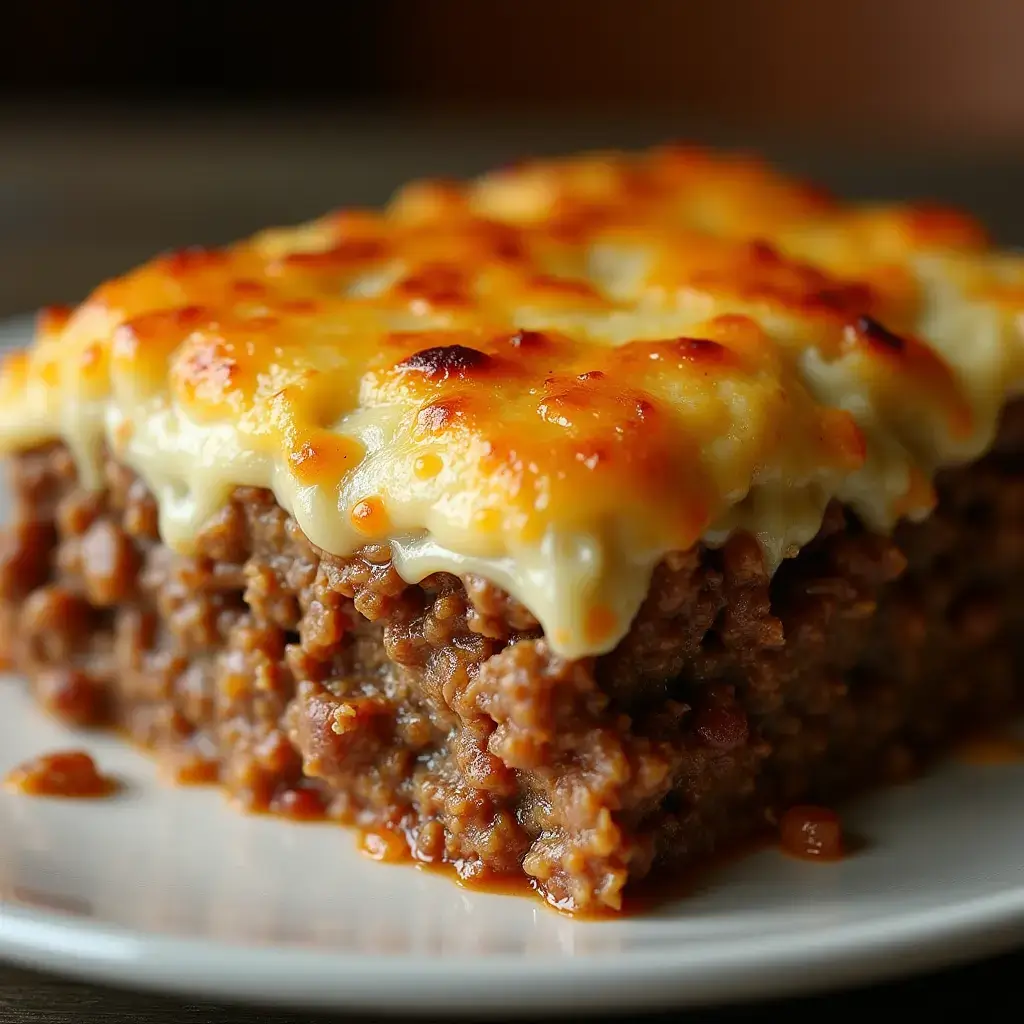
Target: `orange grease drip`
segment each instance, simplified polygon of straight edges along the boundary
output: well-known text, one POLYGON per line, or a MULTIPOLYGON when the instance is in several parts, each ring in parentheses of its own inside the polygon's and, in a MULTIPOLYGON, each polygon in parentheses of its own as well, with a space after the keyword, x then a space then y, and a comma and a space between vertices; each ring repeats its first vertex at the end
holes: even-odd
POLYGON ((41 755, 14 768, 5 778, 5 785, 14 791, 33 796, 76 798, 95 798, 109 796, 121 787, 116 780, 101 773, 90 755, 83 751, 73 750, 41 755))
POLYGON ((356 503, 351 512, 350 519, 354 528, 360 533, 368 537, 379 536, 387 532, 389 523, 386 511, 380 498, 376 497, 369 497, 356 503))
POLYGON ((549 909, 575 920, 612 921, 648 913, 672 901, 690 897, 713 883, 715 874, 743 859, 767 849, 770 843, 762 836, 735 844, 695 867, 674 871, 670 868, 651 877, 630 882, 625 890, 619 910, 610 907, 578 911, 549 899, 539 889, 536 880, 524 874, 502 875, 462 863, 424 861, 416 856, 411 839, 398 829, 379 828, 362 831, 358 836, 358 849, 369 858, 382 863, 413 867, 442 875, 462 888, 475 892, 522 898, 530 897, 549 909))
POLYGON ((439 456, 429 453, 417 457, 414 462, 413 467, 414 475, 419 479, 424 480, 431 479, 439 474, 443 468, 443 461, 439 456))
POLYGON ((789 855, 803 860, 833 861, 841 859, 845 854, 841 823, 838 815, 830 809, 808 805, 790 808, 782 817, 779 828, 781 850, 789 855))

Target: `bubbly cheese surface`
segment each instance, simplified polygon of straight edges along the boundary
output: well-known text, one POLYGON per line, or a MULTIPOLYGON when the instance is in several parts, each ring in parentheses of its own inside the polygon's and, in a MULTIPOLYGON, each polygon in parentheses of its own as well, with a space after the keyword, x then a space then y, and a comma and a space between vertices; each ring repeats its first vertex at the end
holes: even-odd
POLYGON ((1024 257, 990 251, 980 225, 956 212, 921 206, 846 206, 751 159, 666 147, 636 155, 602 154, 522 164, 464 184, 427 181, 408 186, 382 211, 343 211, 296 228, 269 230, 230 248, 170 253, 100 287, 76 310, 44 313, 32 346, 8 358, 0 377, 0 446, 10 452, 61 438, 71 447, 84 482, 97 488, 103 447, 140 474, 158 499, 163 540, 184 552, 205 520, 241 485, 269 487, 315 545, 344 556, 373 541, 391 541, 397 570, 412 583, 433 572, 476 573, 507 589, 537 616, 556 651, 573 658, 606 652, 625 634, 644 597, 654 567, 667 553, 747 529, 759 539, 770 569, 813 537, 829 500, 845 501, 876 530, 931 511, 936 468, 976 457, 991 443, 1003 402, 1024 387, 1024 257))

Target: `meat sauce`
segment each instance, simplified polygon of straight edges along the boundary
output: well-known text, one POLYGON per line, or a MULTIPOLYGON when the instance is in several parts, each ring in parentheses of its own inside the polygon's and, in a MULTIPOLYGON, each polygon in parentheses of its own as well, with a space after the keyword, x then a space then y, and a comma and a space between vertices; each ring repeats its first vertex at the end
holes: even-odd
MULTIPOLYGON (((365 855, 378 862, 405 865, 442 874, 469 891, 508 896, 530 896, 559 913, 575 920, 615 920, 627 916, 639 916, 654 911, 670 902, 690 897, 711 885, 717 873, 773 846, 771 837, 743 841, 719 852, 701 865, 668 874, 656 872, 646 878, 631 883, 624 894, 621 907, 581 911, 548 899, 536 881, 525 875, 504 875, 457 863, 431 863, 418 860, 410 850, 409 842, 399 830, 364 830, 359 837, 358 848, 365 855)), ((780 846, 785 853, 810 861, 836 861, 855 850, 854 843, 836 845, 835 836, 817 825, 805 837, 784 833, 780 846), (821 847, 819 855, 808 852, 814 846, 821 847)), ((790 830, 799 822, 816 824, 831 815, 838 824, 838 819, 832 812, 819 808, 794 808, 798 815, 783 816, 790 830)))
POLYGON ((803 860, 834 861, 841 859, 845 852, 842 826, 838 815, 830 809, 810 805, 792 807, 782 816, 779 826, 780 849, 786 854, 803 860))
POLYGON ((5 785, 13 791, 32 796, 72 798, 97 798, 110 796, 121 788, 117 780, 100 772, 94 760, 88 753, 78 750, 71 750, 40 755, 14 768, 5 778, 5 785))

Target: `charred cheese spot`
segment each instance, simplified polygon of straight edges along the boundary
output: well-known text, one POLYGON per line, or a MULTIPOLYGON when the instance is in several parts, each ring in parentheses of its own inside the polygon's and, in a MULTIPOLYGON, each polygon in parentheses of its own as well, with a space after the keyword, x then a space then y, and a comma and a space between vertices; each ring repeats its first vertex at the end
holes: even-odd
POLYGON ((533 330, 519 330, 510 336, 508 340, 509 346, 515 349, 530 351, 535 351, 544 347, 548 344, 548 339, 543 333, 533 330))
POLYGON ((900 355, 906 351, 906 341, 900 336, 889 330, 872 317, 862 316, 855 322, 854 329, 857 335, 874 346, 888 352, 900 355))
POLYGON ((438 400, 424 404, 415 415, 413 432, 415 437, 424 439, 441 435, 451 431, 458 425, 467 423, 474 403, 466 395, 438 400))
POLYGON ((415 371, 434 381, 446 381, 451 377, 462 379, 479 374, 491 365, 493 359, 484 352, 458 344, 425 349, 414 353, 399 363, 396 368, 401 371, 415 371))
POLYGON ((896 371, 896 377, 890 377, 890 385, 898 380, 907 397, 914 392, 923 392, 922 401, 932 408, 939 407, 952 435, 962 438, 969 436, 975 425, 974 416, 967 398, 949 365, 921 340, 909 335, 897 335, 870 317, 860 317, 847 332, 848 341, 865 344, 874 357, 884 362, 887 368, 896 371))

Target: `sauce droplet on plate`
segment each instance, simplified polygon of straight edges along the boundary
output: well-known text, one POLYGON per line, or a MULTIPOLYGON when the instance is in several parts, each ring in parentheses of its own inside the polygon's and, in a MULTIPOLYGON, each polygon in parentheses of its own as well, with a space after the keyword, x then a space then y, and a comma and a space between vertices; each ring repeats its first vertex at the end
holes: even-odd
POLYGON ((844 851, 841 823, 837 813, 826 808, 805 805, 791 808, 782 817, 779 828, 781 848, 788 855, 807 860, 834 861, 842 858, 844 851))
POLYGON ((41 755, 16 767, 5 777, 5 783, 9 788, 26 795, 53 797, 90 798, 108 796, 120 788, 116 780, 101 773, 91 756, 87 752, 77 750, 56 752, 41 755))

